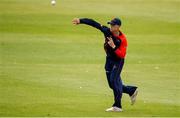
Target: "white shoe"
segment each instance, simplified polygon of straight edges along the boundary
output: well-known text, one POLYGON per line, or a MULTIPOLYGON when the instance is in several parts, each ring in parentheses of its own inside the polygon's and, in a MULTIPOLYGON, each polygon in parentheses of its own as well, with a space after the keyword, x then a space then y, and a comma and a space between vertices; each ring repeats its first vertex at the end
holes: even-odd
POLYGON ((138 93, 138 89, 136 89, 132 96, 130 96, 131 101, 131 105, 134 105, 135 101, 136 103, 136 98, 138 93))
POLYGON ((116 107, 112 107, 107 109, 106 108, 106 112, 121 112, 124 111, 120 108, 116 107))

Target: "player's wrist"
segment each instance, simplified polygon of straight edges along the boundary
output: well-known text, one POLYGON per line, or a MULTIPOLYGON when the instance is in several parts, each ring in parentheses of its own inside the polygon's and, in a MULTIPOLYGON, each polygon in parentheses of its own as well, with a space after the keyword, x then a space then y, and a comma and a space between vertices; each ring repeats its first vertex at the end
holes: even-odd
POLYGON ((80 17, 79 20, 79 24, 82 23, 82 19, 80 17))
POLYGON ((112 48, 114 52, 118 47, 116 46, 114 46, 112 48))
POLYGON ((114 49, 117 47, 115 45, 111 47, 114 49))

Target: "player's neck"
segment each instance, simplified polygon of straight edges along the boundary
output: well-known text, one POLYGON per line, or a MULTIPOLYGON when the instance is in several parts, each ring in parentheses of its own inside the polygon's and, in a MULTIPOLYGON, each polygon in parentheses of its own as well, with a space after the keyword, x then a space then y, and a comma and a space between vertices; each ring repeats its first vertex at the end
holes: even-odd
POLYGON ((119 36, 120 34, 120 32, 119 31, 112 33, 116 36, 119 36))

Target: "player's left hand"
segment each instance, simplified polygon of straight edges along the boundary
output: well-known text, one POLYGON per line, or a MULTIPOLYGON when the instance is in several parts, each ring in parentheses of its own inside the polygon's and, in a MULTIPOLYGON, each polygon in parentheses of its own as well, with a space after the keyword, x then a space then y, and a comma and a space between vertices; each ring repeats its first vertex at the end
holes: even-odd
POLYGON ((112 38, 111 37, 107 37, 107 38, 109 41, 108 42, 109 46, 113 48, 114 49, 116 47, 114 43, 112 38))

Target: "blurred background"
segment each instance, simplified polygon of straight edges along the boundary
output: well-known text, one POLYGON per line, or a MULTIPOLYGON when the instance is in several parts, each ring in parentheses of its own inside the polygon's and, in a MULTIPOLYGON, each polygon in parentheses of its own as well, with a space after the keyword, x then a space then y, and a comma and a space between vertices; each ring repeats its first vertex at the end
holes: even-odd
POLYGON ((141 116, 180 116, 180 37, 180 0, 56 0, 56 5, 51 5, 51 0, 0 0, 0 80, 0 116, 88 116, 141 116), (103 110, 112 105, 113 99, 112 92, 108 86, 104 71, 105 55, 103 47, 104 38, 101 32, 93 28, 84 25, 74 26, 71 22, 74 17, 83 18, 91 18, 107 26, 107 22, 113 18, 118 17, 122 19, 122 26, 121 30, 125 33, 128 40, 128 50, 124 67, 122 74, 122 78, 125 85, 134 84, 139 87, 139 94, 135 105, 131 107, 129 96, 123 94, 123 113, 108 113, 103 110))

